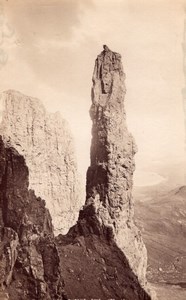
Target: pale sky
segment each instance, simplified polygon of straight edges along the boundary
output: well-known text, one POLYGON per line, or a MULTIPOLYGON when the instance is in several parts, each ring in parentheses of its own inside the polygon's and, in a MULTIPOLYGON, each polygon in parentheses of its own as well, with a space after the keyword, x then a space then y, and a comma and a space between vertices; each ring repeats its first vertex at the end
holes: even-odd
POLYGON ((134 136, 139 149, 136 158, 137 172, 147 169, 151 170, 151 164, 160 163, 170 164, 181 160, 185 157, 184 146, 184 138, 185 134, 183 104, 181 91, 184 86, 183 65, 183 52, 182 47, 184 31, 184 7, 186 0, 88 0, 0 0, 0 92, 9 89, 14 89, 31 96, 40 98, 48 110, 53 111, 59 110, 69 122, 75 138, 79 169, 83 177, 89 164, 89 155, 91 123, 89 113, 91 102, 90 92, 92 84, 91 80, 96 57, 102 50, 102 45, 107 44, 111 50, 118 52, 122 55, 126 79, 127 94, 125 100, 128 127, 134 136))

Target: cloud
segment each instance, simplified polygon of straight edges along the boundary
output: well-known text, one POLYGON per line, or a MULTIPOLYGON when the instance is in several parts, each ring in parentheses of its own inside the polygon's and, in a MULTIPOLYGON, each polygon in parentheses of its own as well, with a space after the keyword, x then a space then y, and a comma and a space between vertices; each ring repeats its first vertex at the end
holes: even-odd
MULTIPOLYGON (((72 125, 74 133, 79 141, 79 152, 81 156, 82 149, 88 148, 87 143, 90 125, 88 112, 91 102, 90 94, 91 86, 91 78, 96 57, 102 49, 102 44, 107 44, 113 50, 122 54, 125 71, 127 75, 126 81, 127 91, 125 102, 129 127, 133 132, 139 146, 139 161, 143 154, 143 162, 149 158, 167 154, 173 155, 182 153, 183 121, 181 91, 183 85, 182 62, 182 51, 181 46, 183 31, 183 22, 184 12, 182 8, 182 1, 166 0, 155 0, 151 1, 143 0, 60 0, 56 1, 46 0, 9 0, 4 7, 7 19, 14 29, 15 33, 15 39, 8 51, 9 59, 3 67, 1 82, 2 87, 19 89, 25 93, 41 98, 46 106, 61 110, 70 121, 72 125)), ((81 162, 84 163, 84 155, 81 162)))
POLYGON ((17 1, 9 0, 5 6, 6 12, 14 26, 22 42, 31 46, 41 39, 46 40, 56 39, 57 40, 65 41, 72 38, 73 34, 73 28, 78 27, 80 23, 81 11, 84 7, 91 5, 92 0, 78 0, 80 1, 72 0, 63 0, 59 1, 43 0, 38 1, 34 0, 30 1, 16 0, 17 1))

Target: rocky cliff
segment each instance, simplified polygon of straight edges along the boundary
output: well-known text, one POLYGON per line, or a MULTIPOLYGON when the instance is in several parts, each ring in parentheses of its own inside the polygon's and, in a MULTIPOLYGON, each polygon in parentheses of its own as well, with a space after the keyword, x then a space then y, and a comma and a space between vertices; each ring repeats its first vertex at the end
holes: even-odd
POLYGON ((65 288, 71 298, 90 297, 104 299, 151 299, 150 292, 147 286, 146 277, 147 256, 146 249, 142 240, 141 235, 134 223, 133 216, 132 179, 135 166, 133 157, 136 151, 134 140, 127 128, 126 123, 124 106, 125 86, 124 81, 125 77, 121 61, 121 56, 117 53, 113 52, 104 45, 104 49, 97 58, 93 75, 92 104, 90 111, 91 118, 93 123, 92 130, 91 159, 91 164, 87 172, 86 201, 83 208, 80 212, 78 222, 69 232, 65 239, 59 235, 58 240, 59 251, 63 264, 62 268, 65 275, 65 288), (69 253, 73 253, 68 260, 63 257, 69 253), (77 280, 73 292, 70 285, 77 280), (75 261, 72 256, 76 257, 75 261), (80 258, 84 256, 83 260, 80 258))
POLYGON ((1 95, 0 102, 1 117, 0 132, 6 145, 14 147, 18 152, 24 156, 27 165, 29 169, 29 188, 33 189, 38 197, 39 195, 46 200, 46 204, 51 214, 54 227, 56 233, 66 233, 75 221, 81 204, 80 193, 74 150, 73 140, 68 125, 64 119, 62 119, 59 113, 47 113, 41 102, 37 99, 29 97, 17 92, 11 90, 5 92, 1 95))
POLYGON ((90 113, 93 124, 92 129, 91 164, 87 173, 87 185, 86 190, 87 196, 86 203, 86 207, 94 206, 97 215, 100 222, 113 235, 116 242, 120 249, 122 249, 128 259, 133 271, 138 277, 141 283, 145 284, 145 278, 147 263, 147 253, 139 231, 134 224, 133 219, 133 201, 132 194, 133 174, 135 167, 134 159, 133 158, 136 152, 136 148, 134 140, 127 128, 125 115, 124 100, 126 90, 124 81, 125 77, 121 61, 121 56, 117 53, 110 51, 107 46, 104 46, 104 50, 97 58, 93 75, 92 102, 90 113))
POLYGON ((0 136, 0 242, 0 299, 10 299, 14 300, 29 299, 64 299, 63 286, 63 281, 61 276, 58 252, 54 240, 53 229, 50 215, 48 211, 45 207, 45 201, 36 197, 34 191, 28 189, 28 169, 22 156, 13 148, 6 148, 0 136))
MULTIPOLYGON (((78 221, 69 231, 67 235, 61 234, 54 238, 51 219, 48 211, 45 207, 44 201, 36 197, 34 191, 28 189, 30 177, 23 157, 11 146, 14 142, 21 152, 25 152, 25 157, 29 163, 31 150, 25 151, 16 132, 20 133, 20 129, 10 128, 12 123, 11 116, 16 114, 14 104, 25 106, 25 101, 14 101, 11 105, 15 110, 11 114, 6 107, 3 115, 2 128, 11 133, 3 135, 4 143, 0 138, 0 224, 1 236, 0 261, 1 289, 4 299, 16 300, 59 299, 82 299, 149 300, 153 299, 147 285, 146 274, 147 254, 140 233, 134 223, 133 216, 132 179, 134 168, 134 162, 133 157, 136 151, 134 140, 127 129, 125 117, 124 104, 125 89, 124 80, 125 76, 122 67, 121 56, 105 47, 97 59, 93 76, 92 103, 90 112, 93 123, 92 130, 91 164, 87 172, 86 199, 85 204, 79 213, 78 221), (8 126, 4 121, 9 119, 8 126)), ((52 157, 53 145, 49 143, 58 139, 58 134, 45 140, 49 149, 39 143, 39 138, 35 132, 43 136, 43 126, 47 126, 39 122, 37 114, 40 107, 38 103, 37 113, 30 117, 30 110, 23 116, 24 122, 31 119, 33 133, 23 127, 30 134, 23 132, 23 136, 34 153, 38 153, 37 161, 46 173, 42 173, 45 179, 48 175, 48 167, 50 170, 50 160, 48 162, 48 151, 52 166, 54 161, 52 157), (34 139, 30 142, 30 136, 34 139)), ((5 105, 12 98, 12 92, 7 92, 4 101, 5 105)), ((31 172, 39 171, 39 166, 31 166, 31 172)), ((67 182, 60 182, 61 188, 66 189, 67 182)), ((41 185, 53 182, 49 176, 49 181, 41 182, 41 185)), ((61 147, 57 142, 55 145, 57 153, 61 147)), ((22 121, 18 118, 16 125, 22 121)), ((35 184, 36 191, 39 186, 35 184)), ((67 175, 69 170, 64 170, 67 175)), ((56 170, 59 164, 55 164, 56 170)))
POLYGON ((0 247, 0 300, 42 300, 91 299, 103 299, 150 300, 150 297, 140 284, 137 277, 133 272, 124 253, 119 249, 112 238, 106 234, 100 234, 95 230, 102 228, 96 214, 91 216, 91 211, 86 210, 85 223, 83 227, 82 219, 72 228, 67 236, 60 235, 54 238, 50 214, 45 207, 44 200, 36 197, 34 191, 28 189, 28 178, 29 173, 23 157, 14 148, 5 146, 0 137, 0 236, 1 240, 0 247), (80 232, 82 228, 84 231, 80 232))

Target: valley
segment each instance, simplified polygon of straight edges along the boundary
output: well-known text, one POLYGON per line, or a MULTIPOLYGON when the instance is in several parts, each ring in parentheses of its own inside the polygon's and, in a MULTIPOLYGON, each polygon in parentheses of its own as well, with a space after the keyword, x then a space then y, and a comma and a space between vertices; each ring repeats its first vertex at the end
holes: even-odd
POLYGON ((158 184, 158 185, 149 187, 136 187, 134 191, 135 203, 135 214, 137 223, 142 232, 143 238, 147 248, 148 256, 148 260, 147 279, 153 284, 159 298, 159 299, 182 300, 186 298, 186 200, 186 186, 181 186, 171 189, 169 185, 158 184))

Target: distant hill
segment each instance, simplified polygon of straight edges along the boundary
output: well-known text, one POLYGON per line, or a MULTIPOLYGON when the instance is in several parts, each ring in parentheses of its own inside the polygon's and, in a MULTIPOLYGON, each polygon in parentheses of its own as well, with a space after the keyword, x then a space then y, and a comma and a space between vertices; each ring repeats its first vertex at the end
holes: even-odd
POLYGON ((141 229, 148 253, 148 279, 154 283, 161 282, 165 282, 171 284, 178 284, 182 287, 186 287, 186 209, 186 186, 181 186, 169 191, 160 186, 152 187, 137 189, 135 191, 136 204, 135 209, 136 221, 141 229), (143 202, 143 196, 147 198, 143 202))
POLYGON ((177 189, 173 192, 175 192, 175 195, 177 195, 181 197, 185 197, 183 198, 186 199, 186 186, 181 186, 181 187, 177 189))

